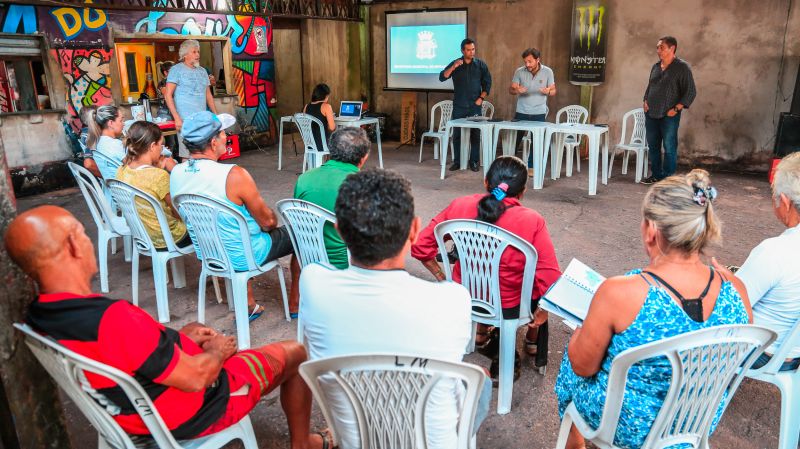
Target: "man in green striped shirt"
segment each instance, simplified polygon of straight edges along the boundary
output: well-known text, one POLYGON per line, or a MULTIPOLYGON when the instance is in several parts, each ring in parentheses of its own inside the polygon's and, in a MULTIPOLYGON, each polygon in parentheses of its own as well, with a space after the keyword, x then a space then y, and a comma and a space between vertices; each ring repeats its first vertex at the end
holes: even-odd
MULTIPOLYGON (((371 144, 364 130, 360 128, 345 127, 336 131, 331 135, 329 145, 330 159, 320 167, 306 172, 299 177, 294 190, 294 198, 308 201, 333 212, 340 186, 348 175, 358 172, 365 163, 369 155, 371 144)), ((340 269, 346 269, 349 265, 346 246, 334 226, 326 223, 324 231, 325 244, 331 265, 340 269)))

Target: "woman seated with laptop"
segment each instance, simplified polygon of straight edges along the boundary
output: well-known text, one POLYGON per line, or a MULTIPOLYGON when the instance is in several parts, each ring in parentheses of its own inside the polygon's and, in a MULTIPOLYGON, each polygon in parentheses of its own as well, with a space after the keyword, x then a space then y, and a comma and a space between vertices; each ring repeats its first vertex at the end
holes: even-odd
MULTIPOLYGON (((305 106, 303 112, 319 120, 325 128, 325 142, 327 142, 331 134, 336 128, 333 109, 329 103, 330 89, 327 84, 321 83, 316 86, 312 93, 311 102, 305 106)), ((318 152, 323 150, 322 137, 318 127, 312 127, 312 130, 318 152)))

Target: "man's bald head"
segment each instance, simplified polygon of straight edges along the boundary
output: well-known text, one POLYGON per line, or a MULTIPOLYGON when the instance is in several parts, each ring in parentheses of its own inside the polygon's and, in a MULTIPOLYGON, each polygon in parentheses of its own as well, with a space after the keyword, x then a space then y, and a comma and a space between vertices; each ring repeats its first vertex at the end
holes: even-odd
MULTIPOLYGON (((81 239, 88 239, 84 232, 81 224, 74 216, 64 209, 56 206, 41 206, 19 214, 12 222, 7 229, 4 240, 6 248, 11 258, 29 275, 38 281, 42 279, 42 270, 65 261, 65 256, 76 255, 83 258, 93 258, 93 250, 89 241, 89 255, 85 254, 86 246, 81 239)), ((59 267, 69 271, 71 267, 61 266, 59 267)))

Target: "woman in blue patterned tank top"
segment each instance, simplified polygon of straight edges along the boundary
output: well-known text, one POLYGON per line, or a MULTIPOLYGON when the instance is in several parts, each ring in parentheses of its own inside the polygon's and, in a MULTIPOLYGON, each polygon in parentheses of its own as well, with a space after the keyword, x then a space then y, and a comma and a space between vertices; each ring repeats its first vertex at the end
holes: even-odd
MULTIPOLYGON (((582 327, 571 337, 555 386, 561 417, 572 402, 581 415, 594 429, 599 425, 604 405, 610 367, 615 357, 626 349, 713 326, 751 323, 752 314, 745 288, 741 282, 713 261, 716 270, 702 263, 701 256, 706 248, 720 240, 721 229, 712 204, 717 192, 709 183, 708 173, 703 170, 694 170, 687 175, 673 176, 653 185, 644 199, 641 232, 644 248, 651 261, 646 268, 608 279, 598 288, 582 327)), ((671 379, 671 366, 662 356, 637 363, 629 371, 614 444, 623 448, 638 448, 642 446, 661 407, 671 379)), ((572 426, 567 448, 585 448, 584 437, 572 426)), ((718 412, 714 426, 720 417, 718 412)))

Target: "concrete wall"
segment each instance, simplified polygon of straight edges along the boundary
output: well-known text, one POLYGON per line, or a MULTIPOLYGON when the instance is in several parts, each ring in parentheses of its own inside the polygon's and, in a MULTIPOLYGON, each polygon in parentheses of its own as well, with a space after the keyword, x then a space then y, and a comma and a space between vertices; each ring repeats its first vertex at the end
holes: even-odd
POLYGON ((303 87, 300 20, 276 19, 273 23, 273 48, 275 60, 275 75, 276 85, 281 85, 277 107, 279 116, 286 116, 302 110, 305 96, 303 91, 303 87))
MULTIPOLYGON (((361 96, 360 57, 358 38, 358 23, 324 20, 303 20, 301 27, 302 50, 305 103, 309 101, 314 87, 319 83, 326 83, 331 89, 330 102, 337 112, 341 100, 359 100, 361 96)), ((276 58, 278 65, 280 60, 276 58)))
MULTIPOLYGON (((676 36, 679 42, 678 54, 692 65, 698 90, 697 100, 682 118, 679 153, 681 162, 709 164, 744 170, 767 170, 773 146, 778 114, 789 109, 789 101, 783 100, 791 96, 800 56, 800 8, 790 0, 767 0, 759 2, 740 0, 678 0, 666 3, 659 0, 630 1, 608 0, 609 10, 607 83, 594 89, 592 122, 611 124, 611 140, 619 140, 620 118, 626 111, 640 106, 650 67, 656 61, 655 46, 659 37, 668 34, 676 36)), ((560 0, 523 0, 500 2, 469 0, 457 2, 441 0, 423 2, 427 8, 469 7, 469 33, 477 42, 477 56, 488 63, 495 84, 488 98, 496 107, 496 116, 510 118, 515 110, 515 99, 506 92, 514 71, 521 64, 520 51, 533 45, 542 51, 542 61, 554 69, 559 94, 550 100, 551 114, 565 105, 579 102, 579 88, 567 82, 572 2, 560 0)), ((420 9, 421 2, 391 2, 370 6, 374 101, 377 110, 399 118, 401 92, 385 92, 385 10, 420 9)), ((424 93, 418 95, 418 128, 428 128, 424 93)), ((429 99, 430 105, 451 95, 431 93, 429 99)))

